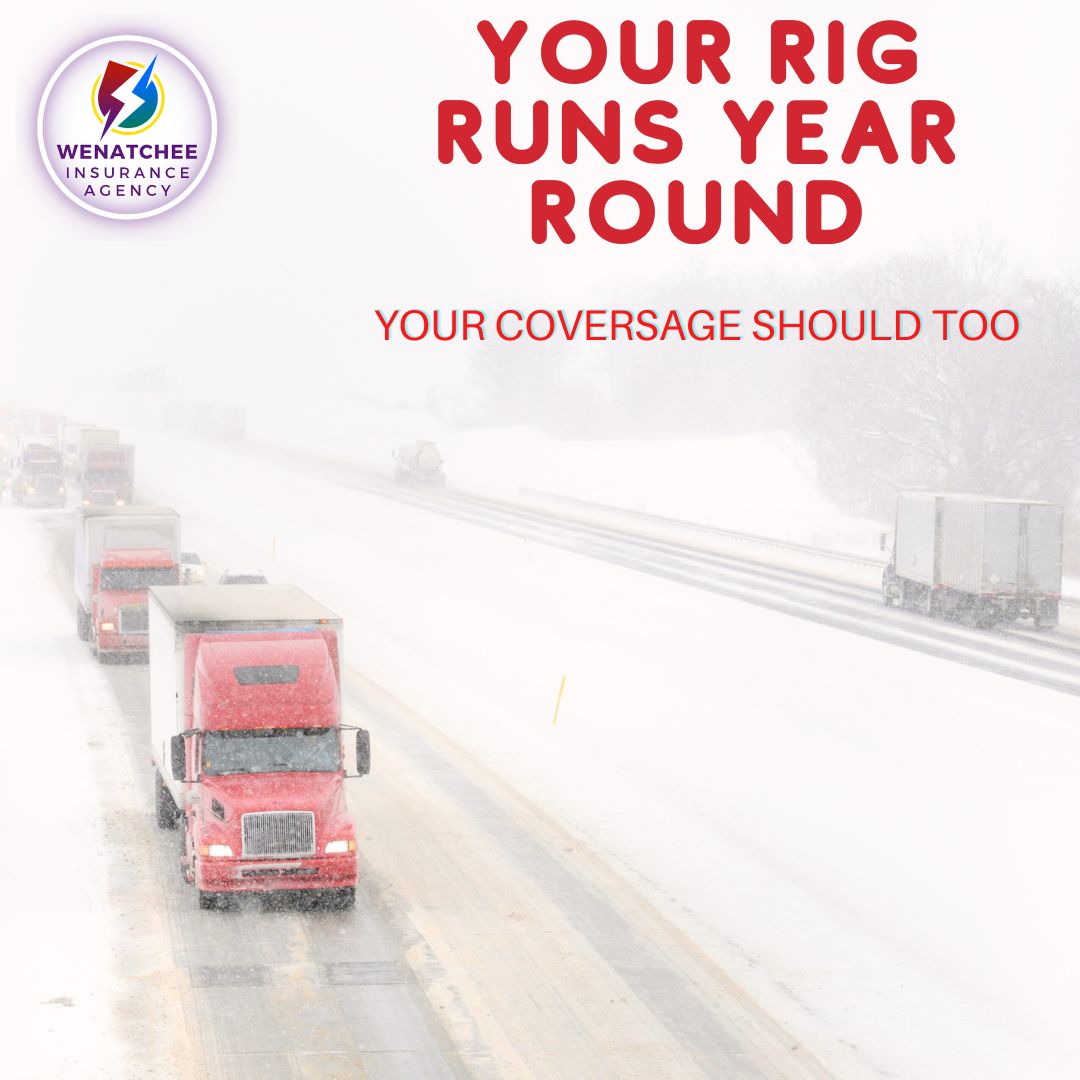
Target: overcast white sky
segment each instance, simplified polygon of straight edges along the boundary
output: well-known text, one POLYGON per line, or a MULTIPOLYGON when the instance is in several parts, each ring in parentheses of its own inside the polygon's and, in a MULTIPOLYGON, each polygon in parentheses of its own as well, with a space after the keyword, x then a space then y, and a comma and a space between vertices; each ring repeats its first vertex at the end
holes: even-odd
MULTIPOLYGON (((160 364, 235 398, 253 379, 285 388, 354 385, 408 392, 452 376, 451 352, 394 351, 378 343, 371 311, 375 306, 568 305, 611 301, 696 262, 737 272, 797 269, 810 282, 852 262, 980 230, 1002 238, 1017 257, 1051 274, 1072 271, 1080 220, 1075 194, 1078 150, 1066 106, 1075 100, 1073 56, 1080 16, 1058 4, 820 3, 726 7, 678 2, 360 5, 339 0, 304 7, 295 4, 135 3, 113 10, 67 1, 23 6, 7 16, 1 48, 8 86, 2 183, 5 275, 0 391, 28 393, 44 382, 160 364), (39 94, 58 60, 92 38, 126 32, 162 37, 198 63, 216 95, 220 116, 219 152, 205 185, 179 209, 144 224, 100 221, 63 200, 43 172, 32 131, 39 94), (769 238, 739 249, 727 228, 707 249, 689 249, 661 233, 628 249, 588 239, 536 248, 529 239, 528 185, 537 176, 566 176, 583 198, 605 179, 634 176, 661 193, 668 180, 757 180, 762 187, 825 175, 850 182, 862 196, 865 220, 855 239, 835 249, 782 248, 769 238), (687 149, 669 168, 597 165, 438 165, 435 142, 436 104, 442 97, 470 97, 486 108, 503 95, 515 102, 622 99, 627 110, 655 95, 677 102, 687 149), (956 164, 796 168, 784 164, 779 139, 756 167, 741 166, 720 108, 729 96, 750 107, 766 95, 777 101, 820 95, 830 102, 823 145, 837 155, 858 102, 872 96, 884 104, 899 146, 907 144, 906 106, 913 98, 942 98, 957 111, 956 164), (675 22, 721 17, 732 31, 730 85, 689 88, 677 72, 654 90, 630 85, 614 66, 592 87, 564 88, 541 73, 537 48, 542 31, 562 18, 589 18, 616 40, 619 21, 634 17, 643 35, 662 17, 675 22), (802 18, 823 31, 829 19, 844 19, 853 37, 878 17, 908 20, 918 30, 919 73, 911 83, 882 88, 857 73, 851 41, 847 84, 774 87, 768 80, 767 28, 771 18, 802 18), (510 86, 499 88, 474 24, 486 16, 502 28, 519 16, 531 24, 510 86)), ((687 295, 690 305, 717 298, 687 295)))

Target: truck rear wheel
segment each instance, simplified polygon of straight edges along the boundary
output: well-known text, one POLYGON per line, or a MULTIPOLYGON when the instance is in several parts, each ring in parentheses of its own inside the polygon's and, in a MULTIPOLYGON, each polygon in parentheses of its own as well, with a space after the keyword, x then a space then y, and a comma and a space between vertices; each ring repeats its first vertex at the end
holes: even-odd
POLYGON ((155 790, 156 818, 158 827, 162 829, 175 829, 179 820, 179 811, 159 772, 155 769, 155 790))

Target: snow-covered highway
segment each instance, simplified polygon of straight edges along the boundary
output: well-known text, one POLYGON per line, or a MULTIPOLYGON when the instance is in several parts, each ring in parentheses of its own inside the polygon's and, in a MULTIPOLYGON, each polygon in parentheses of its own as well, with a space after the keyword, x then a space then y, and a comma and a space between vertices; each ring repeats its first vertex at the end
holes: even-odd
MULTIPOLYGON (((789 570, 755 574, 737 560, 710 557, 678 579, 440 515, 247 453, 140 435, 141 497, 181 511, 185 542, 214 566, 261 565, 274 580, 292 580, 345 615, 347 718, 372 730, 374 773, 349 787, 364 862, 357 912, 199 912, 175 870, 175 837, 153 828, 151 773, 144 754, 145 668, 97 666, 75 639, 66 592, 67 515, 1 510, 8 592, 35 615, 34 664, 15 672, 16 703, 31 708, 43 672, 64 670, 76 696, 63 698, 59 679, 42 702, 56 732, 95 729, 113 779, 98 785, 93 821, 113 789, 123 791, 127 831, 117 838, 80 822, 78 840, 136 875, 123 902, 93 903, 105 949, 85 954, 111 991, 98 1007, 125 1076, 140 1062, 182 1062, 192 1075, 241 1076, 386 1075, 875 1077, 1068 1078, 1079 1063, 1069 1035, 1076 980, 1078 880, 1071 851, 1079 738, 1071 696, 804 617, 767 603, 769 591, 810 608, 807 580, 789 570), (145 1016, 124 961, 133 953, 153 959, 145 1016), (703 590, 693 578, 724 572, 726 586, 703 590), (556 724, 552 715, 562 676, 567 686, 556 724)), ((82 813, 79 756, 57 765, 58 806, 48 829, 82 813)), ((952 648, 977 648, 978 633, 937 626, 952 648)), ((858 612, 860 589, 839 587, 827 603, 858 612)), ((17 655, 22 628, 5 626, 4 656, 17 655)), ((80 861, 109 881, 96 851, 80 861)))

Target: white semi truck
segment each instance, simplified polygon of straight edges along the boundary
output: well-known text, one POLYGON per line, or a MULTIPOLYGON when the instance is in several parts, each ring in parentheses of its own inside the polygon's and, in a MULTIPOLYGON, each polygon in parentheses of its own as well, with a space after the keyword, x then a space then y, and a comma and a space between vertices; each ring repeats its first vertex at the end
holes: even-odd
POLYGON ((912 491, 898 496, 892 557, 883 574, 883 602, 943 618, 952 618, 983 626, 1030 617, 1037 629, 1057 626, 1062 582, 1063 511, 1057 504, 1030 500, 912 491))

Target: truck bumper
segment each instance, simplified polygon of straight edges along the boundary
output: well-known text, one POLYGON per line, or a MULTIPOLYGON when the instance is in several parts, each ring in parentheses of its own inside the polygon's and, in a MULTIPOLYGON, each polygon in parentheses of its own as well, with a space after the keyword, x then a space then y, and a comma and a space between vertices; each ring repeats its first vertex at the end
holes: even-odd
POLYGON ((105 632, 99 631, 96 642, 98 654, 102 656, 113 657, 125 656, 148 657, 148 638, 147 634, 135 635, 123 635, 112 632, 105 632))
POLYGON ((356 852, 337 855, 326 855, 303 859, 220 859, 200 858, 195 861, 195 884, 200 890, 211 892, 263 892, 317 890, 355 888, 358 882, 358 866, 356 852))

